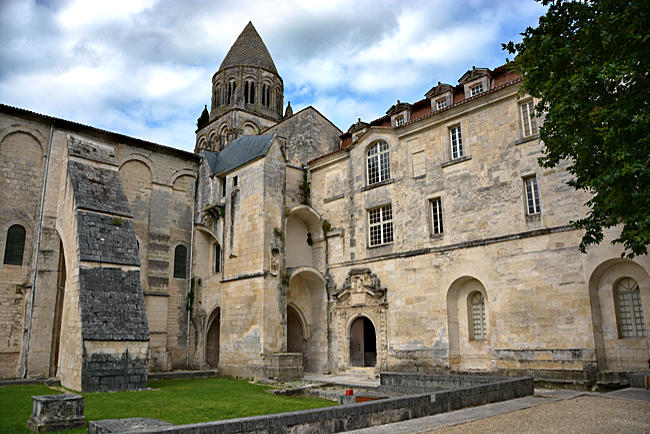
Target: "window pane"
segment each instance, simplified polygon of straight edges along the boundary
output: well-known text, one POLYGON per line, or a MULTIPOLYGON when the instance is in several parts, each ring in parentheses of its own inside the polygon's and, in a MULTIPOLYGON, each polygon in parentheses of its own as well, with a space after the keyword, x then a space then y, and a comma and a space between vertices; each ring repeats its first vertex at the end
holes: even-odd
POLYGON ((186 246, 180 245, 175 248, 174 263, 174 275, 173 273, 174 278, 186 278, 186 263, 187 251, 186 246))
POLYGON ((15 265, 22 265, 25 240, 25 229, 19 225, 13 225, 8 229, 4 257, 4 264, 15 265))

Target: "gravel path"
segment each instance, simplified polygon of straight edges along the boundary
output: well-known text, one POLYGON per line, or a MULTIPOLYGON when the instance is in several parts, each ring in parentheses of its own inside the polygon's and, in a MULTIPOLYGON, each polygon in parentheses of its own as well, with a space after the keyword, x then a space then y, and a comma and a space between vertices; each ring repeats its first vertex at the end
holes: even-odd
POLYGON ((650 402, 625 400, 595 396, 580 396, 573 399, 545 404, 530 408, 441 429, 428 432, 443 433, 623 433, 650 433, 650 402))

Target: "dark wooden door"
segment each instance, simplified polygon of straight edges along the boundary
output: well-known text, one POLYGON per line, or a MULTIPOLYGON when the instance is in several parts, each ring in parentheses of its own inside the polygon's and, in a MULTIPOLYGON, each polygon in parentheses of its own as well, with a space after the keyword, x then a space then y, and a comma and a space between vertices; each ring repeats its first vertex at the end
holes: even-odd
POLYGON ((351 366, 364 366, 364 323, 363 318, 360 317, 355 320, 352 325, 350 331, 350 360, 351 366))

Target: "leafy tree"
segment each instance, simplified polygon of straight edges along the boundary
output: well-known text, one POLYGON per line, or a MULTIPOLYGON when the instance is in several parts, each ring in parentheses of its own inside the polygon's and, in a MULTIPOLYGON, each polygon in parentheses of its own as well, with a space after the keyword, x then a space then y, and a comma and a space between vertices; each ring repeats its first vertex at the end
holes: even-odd
POLYGON ((650 115, 648 107, 650 76, 648 65, 650 58, 650 20, 647 0, 594 0, 586 1, 536 0, 548 7, 546 15, 541 17, 536 28, 528 27, 523 34, 523 42, 503 44, 504 49, 517 56, 510 65, 524 76, 522 91, 539 99, 534 112, 546 116, 539 133, 545 147, 539 162, 544 167, 554 167, 562 161, 568 161, 568 171, 574 176, 569 185, 588 192, 593 196, 587 203, 589 211, 586 217, 572 223, 586 230, 579 249, 584 252, 588 245, 601 243, 604 229, 623 224, 620 236, 612 242, 623 244, 626 257, 646 254, 650 238, 650 115))

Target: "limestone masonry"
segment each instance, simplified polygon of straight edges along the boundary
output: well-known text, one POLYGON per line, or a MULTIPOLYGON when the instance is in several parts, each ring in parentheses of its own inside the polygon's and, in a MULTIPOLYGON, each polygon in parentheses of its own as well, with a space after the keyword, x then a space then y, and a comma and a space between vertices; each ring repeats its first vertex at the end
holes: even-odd
POLYGON ((283 82, 261 37, 249 22, 213 76, 211 102, 199 119, 194 154, 14 107, 0 105, 0 365, 0 377, 60 377, 63 385, 74 390, 120 390, 146 387, 147 372, 210 367, 227 376, 294 378, 305 372, 384 371, 481 371, 531 374, 539 378, 595 380, 603 376, 643 369, 650 355, 650 259, 646 256, 628 260, 610 243, 617 231, 583 255, 578 249, 582 233, 569 223, 585 215, 588 196, 566 185, 570 176, 564 168, 542 169, 536 163, 543 147, 537 134, 544 116, 533 116, 533 99, 519 93, 522 78, 503 66, 493 69, 472 67, 454 84, 436 83, 417 103, 396 102, 381 119, 356 122, 344 133, 311 106, 295 113, 283 100, 283 82))

